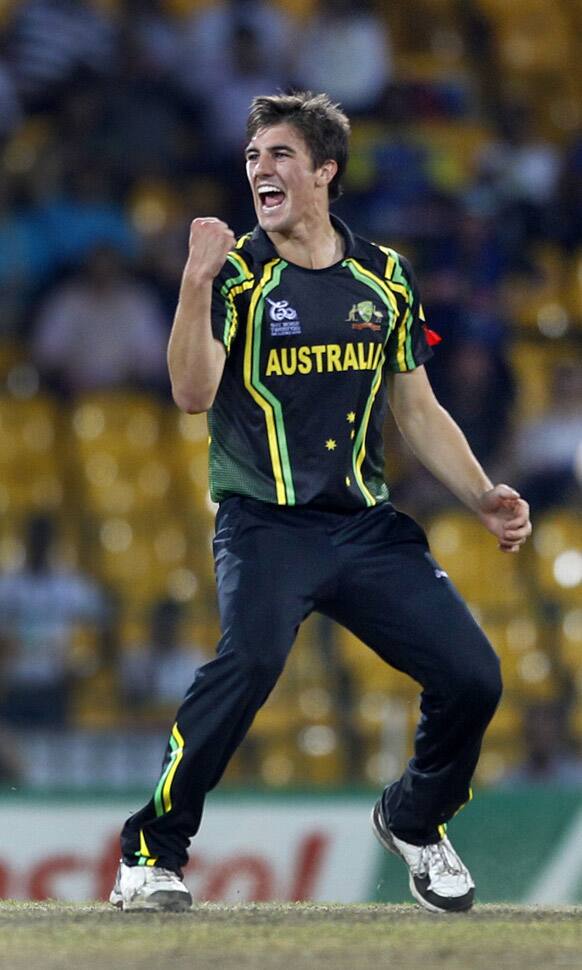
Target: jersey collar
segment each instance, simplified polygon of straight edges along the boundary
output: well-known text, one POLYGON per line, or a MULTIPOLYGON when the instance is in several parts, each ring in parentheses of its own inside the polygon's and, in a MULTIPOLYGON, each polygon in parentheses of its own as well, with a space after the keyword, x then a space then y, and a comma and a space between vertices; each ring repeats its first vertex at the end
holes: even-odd
MULTIPOLYGON (((266 262, 270 259, 278 256, 277 252, 267 233, 257 224, 252 234, 251 239, 256 257, 262 262, 266 262)), ((355 246, 355 242, 353 234, 349 227, 340 219, 330 212, 330 220, 334 228, 338 230, 344 238, 345 246, 344 258, 352 255, 355 246)))

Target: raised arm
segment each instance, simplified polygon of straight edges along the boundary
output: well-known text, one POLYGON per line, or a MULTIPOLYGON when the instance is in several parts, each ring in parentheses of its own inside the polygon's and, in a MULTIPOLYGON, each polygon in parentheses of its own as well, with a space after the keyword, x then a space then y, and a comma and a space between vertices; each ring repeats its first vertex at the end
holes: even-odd
POLYGON ((236 246, 234 234, 225 223, 215 218, 196 218, 191 225, 188 256, 182 279, 178 303, 169 341, 167 358, 173 397, 178 407, 189 413, 201 413, 211 407, 223 373, 226 356, 223 344, 212 335, 211 323, 212 285, 224 263, 228 252, 236 246))
POLYGON ((500 549, 507 552, 517 552, 530 534, 529 506, 514 489, 504 484, 493 485, 473 454, 463 433, 448 413, 438 402, 432 390, 424 366, 411 371, 391 374, 389 378, 389 399, 392 412, 400 431, 412 450, 425 467, 468 507, 476 513, 487 529, 497 537, 500 549))

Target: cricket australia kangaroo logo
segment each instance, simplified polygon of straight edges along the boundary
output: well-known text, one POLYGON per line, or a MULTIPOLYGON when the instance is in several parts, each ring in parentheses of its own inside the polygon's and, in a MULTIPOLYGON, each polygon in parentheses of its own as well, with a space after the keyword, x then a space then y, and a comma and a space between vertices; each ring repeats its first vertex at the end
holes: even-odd
POLYGON ((286 300, 274 301, 267 297, 267 302, 269 305, 269 313, 271 332, 272 336, 283 336, 301 334, 301 327, 297 312, 286 300))
POLYGON ((380 331, 383 319, 383 315, 381 311, 377 309, 374 303, 370 299, 353 305, 348 315, 347 322, 351 322, 353 330, 360 330, 369 329, 373 331, 380 331))

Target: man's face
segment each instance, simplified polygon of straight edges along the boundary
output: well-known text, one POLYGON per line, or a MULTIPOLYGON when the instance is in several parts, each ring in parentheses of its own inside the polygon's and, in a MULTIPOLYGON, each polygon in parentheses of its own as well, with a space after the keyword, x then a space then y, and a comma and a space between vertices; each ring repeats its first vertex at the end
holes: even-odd
POLYGON ((246 150, 246 169, 259 224, 267 232, 288 232, 313 211, 317 190, 317 185, 321 170, 315 169, 303 137, 292 124, 284 123, 260 129, 251 140, 246 150))

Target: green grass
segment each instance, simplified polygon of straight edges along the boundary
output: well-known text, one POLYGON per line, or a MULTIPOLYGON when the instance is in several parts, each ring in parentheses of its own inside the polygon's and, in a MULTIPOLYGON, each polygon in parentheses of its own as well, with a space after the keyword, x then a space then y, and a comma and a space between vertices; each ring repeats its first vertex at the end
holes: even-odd
POLYGON ((582 909, 483 905, 475 907, 471 914, 451 916, 430 915, 411 905, 259 904, 235 906, 202 903, 186 914, 165 915, 134 913, 122 914, 103 904, 81 905, 8 901, 0 904, 0 969, 7 970, 155 970, 303 970, 413 970, 547 970, 582 967, 582 909))

